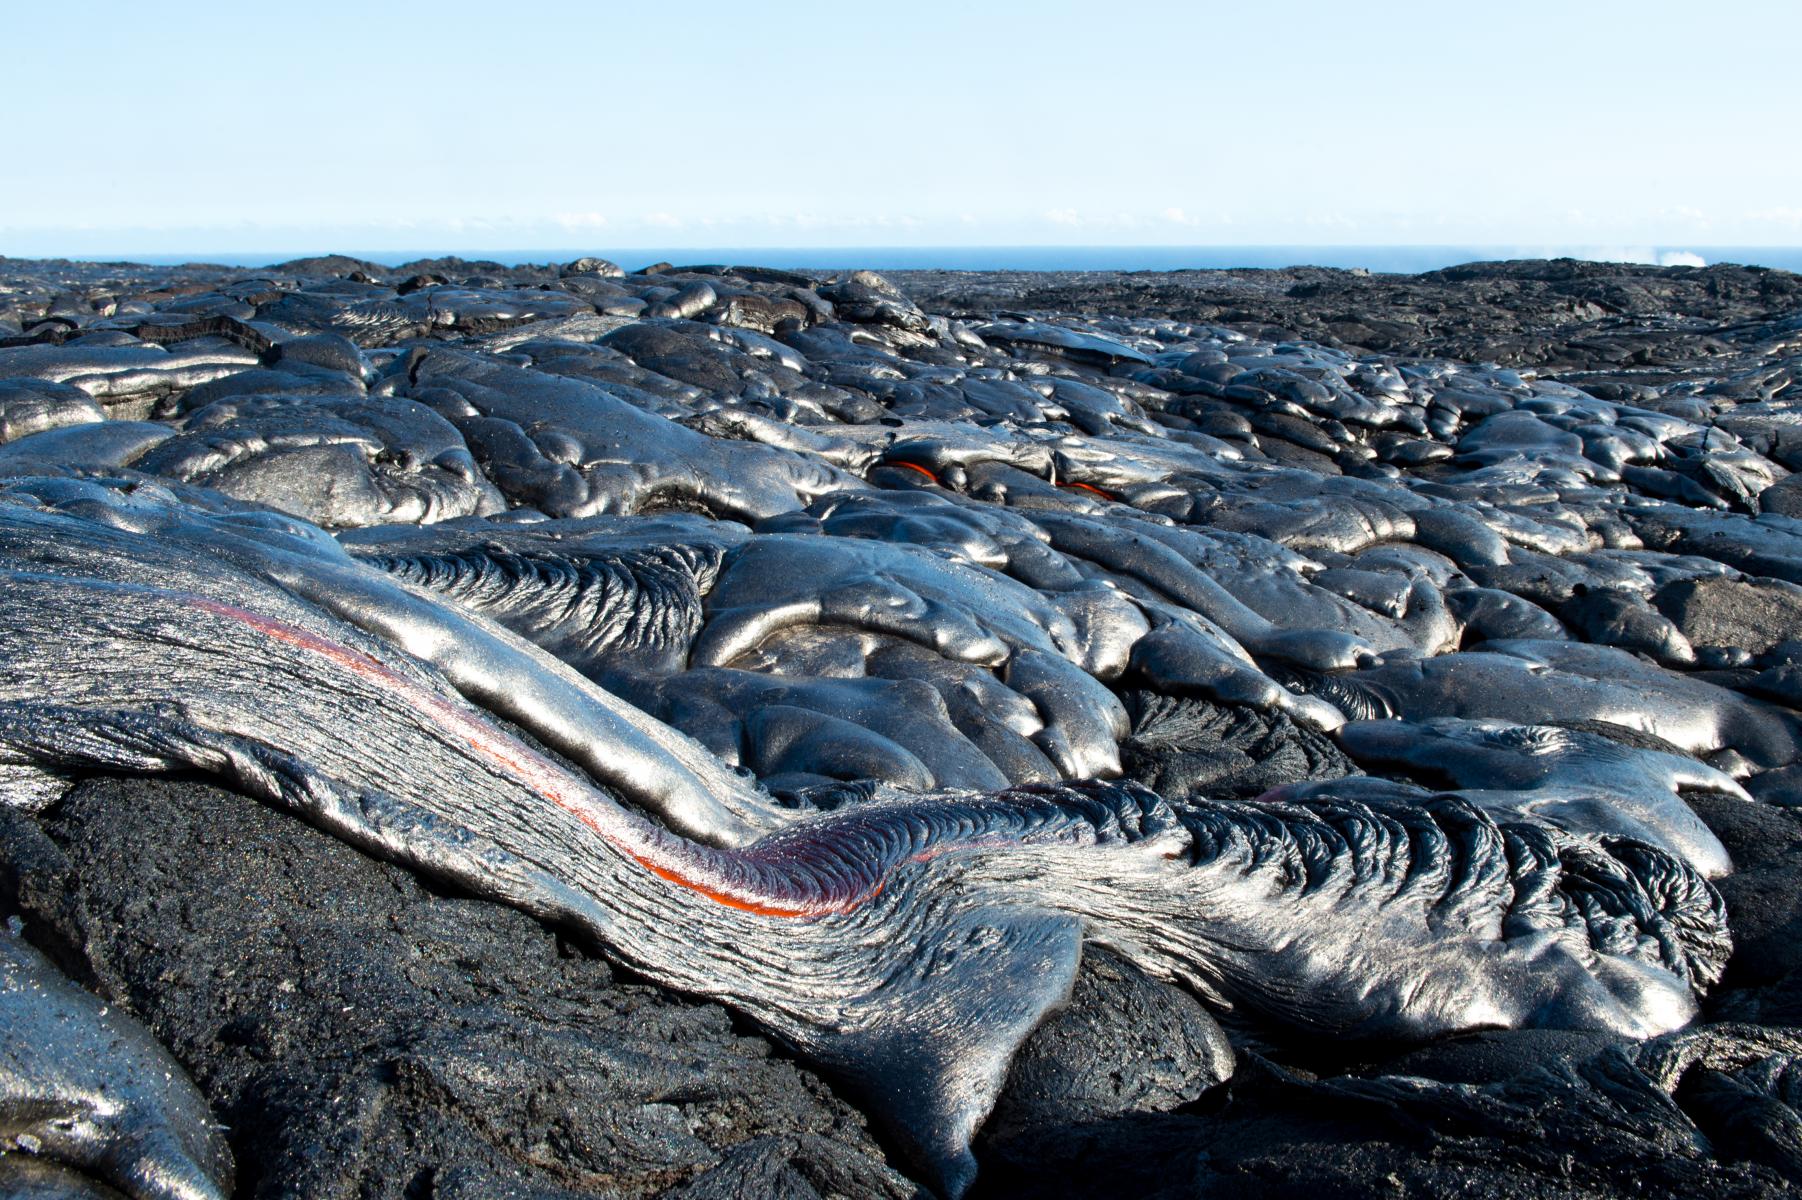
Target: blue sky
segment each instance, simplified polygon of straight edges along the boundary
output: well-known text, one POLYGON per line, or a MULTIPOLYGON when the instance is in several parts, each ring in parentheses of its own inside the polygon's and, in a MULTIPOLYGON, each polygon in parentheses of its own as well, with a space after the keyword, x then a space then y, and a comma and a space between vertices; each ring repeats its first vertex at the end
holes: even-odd
POLYGON ((0 254, 692 246, 1397 244, 1802 245, 1802 88, 1795 82, 1802 2, 1261 3, 777 3, 323 3, 220 7, 98 1, 7 22, 8 129, 0 159, 0 254))

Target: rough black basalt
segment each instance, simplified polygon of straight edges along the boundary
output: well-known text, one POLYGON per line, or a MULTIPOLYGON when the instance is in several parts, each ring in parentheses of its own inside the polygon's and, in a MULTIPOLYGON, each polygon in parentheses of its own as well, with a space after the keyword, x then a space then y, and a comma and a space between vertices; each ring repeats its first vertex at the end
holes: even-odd
MULTIPOLYGON (((213 1106, 245 1197, 907 1197, 971 1184, 957 1119, 994 1109, 974 1138, 975 1196, 1780 1196, 1802 1181, 1802 473, 1802 278, 1761 268, 1483 262, 1410 277, 1335 271, 833 273, 674 263, 629 274, 601 259, 525 267, 447 258, 391 266, 330 255, 255 269, 0 261, 0 567, 9 572, 0 649, 0 912, 58 971, 144 1026, 213 1106), (1082 843, 1155 846, 1228 877, 1232 931, 1171 893, 1151 901, 1063 860, 1023 886, 1030 919, 969 933, 1051 948, 1019 970, 944 969, 1045 1019, 1020 1045, 966 1030, 991 1079, 936 1105, 956 1066, 838 1045, 775 1002, 754 1013, 651 981, 658 967, 465 872, 415 873, 277 809, 333 827, 320 747, 377 736, 352 717, 280 740, 285 709, 230 690, 272 668, 243 627, 236 674, 207 663, 205 631, 259 597, 341 631, 367 662, 429 684, 392 705, 460 692, 490 729, 734 865, 733 853, 808 813, 906 864, 1048 828, 1082 843), (1516 934, 1559 922, 1590 957, 1655 975, 1696 1017, 1546 1005, 1548 1028, 1489 1028, 1406 973, 1427 935, 1315 897, 1337 870, 1352 894, 1403 860, 1422 875, 1469 870, 1437 903, 1492 894, 1516 934), (1362 953, 1361 920, 1392 943, 1400 979, 1310 992, 1336 964, 1304 964, 1274 983, 1241 960, 1317 944, 1362 953), (93 611, 30 611, 24 589, 91 600, 154 587, 96 633, 93 611), (593 739, 587 688, 630 710, 593 739), (1382 991, 1433 1036, 1391 1039, 1382 991), (208 726, 211 700, 252 713, 247 732, 208 726), (529 642, 577 672, 549 681, 529 642), (169 652, 170 697, 142 660, 169 652)), ((0 1190, 84 1186, 19 1135, 30 1093, 0 1093, 0 1190)), ((932 884, 860 860, 823 884, 923 902, 932 884)), ((318 715, 347 688, 294 655, 287 678, 318 715)), ((947 912, 997 883, 955 876, 947 912)), ((364 798, 390 764, 367 751, 364 798)))

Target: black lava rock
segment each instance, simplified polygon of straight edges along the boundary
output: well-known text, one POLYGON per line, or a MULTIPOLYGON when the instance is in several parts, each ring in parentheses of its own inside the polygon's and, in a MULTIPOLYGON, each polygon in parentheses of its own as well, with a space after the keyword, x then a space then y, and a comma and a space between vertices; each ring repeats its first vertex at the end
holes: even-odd
POLYGON ((244 1197, 647 1196, 692 1183, 691 1196, 805 1197, 797 1181, 812 1181, 821 1195, 897 1199, 916 1189, 886 1164, 858 1114, 810 1073, 740 1030, 725 1009, 636 983, 527 916, 494 903, 448 895, 251 800, 200 782, 102 779, 79 785, 43 826, 15 814, 0 822, 1 895, 23 917, 26 933, 78 979, 135 1013, 190 1072, 229 1129, 244 1197))

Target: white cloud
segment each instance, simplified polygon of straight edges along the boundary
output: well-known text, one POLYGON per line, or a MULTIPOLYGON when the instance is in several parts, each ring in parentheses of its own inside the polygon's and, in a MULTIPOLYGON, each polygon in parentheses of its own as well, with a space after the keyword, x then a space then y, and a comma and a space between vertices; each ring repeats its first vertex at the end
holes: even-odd
POLYGON ((683 224, 682 219, 666 211, 659 211, 648 214, 644 219, 644 223, 654 227, 671 229, 680 228, 683 224))
POLYGON ((608 224, 607 219, 601 212, 573 212, 557 214, 553 219, 554 223, 565 229, 586 229, 603 227, 608 224))
POLYGON ((1086 214, 1074 208, 1049 209, 1042 214, 1045 221, 1051 224, 1064 227, 1108 231, 1131 230, 1139 228, 1152 219, 1148 216, 1125 211, 1116 211, 1112 213, 1086 214))
POLYGON ((1752 211, 1748 215, 1752 220, 1787 226, 1802 230, 1802 207, 1784 206, 1777 206, 1752 211))
POLYGON ((1661 251, 1656 258, 1659 266, 1674 266, 1703 267, 1707 265, 1706 260, 1693 252, 1685 251, 1661 251))

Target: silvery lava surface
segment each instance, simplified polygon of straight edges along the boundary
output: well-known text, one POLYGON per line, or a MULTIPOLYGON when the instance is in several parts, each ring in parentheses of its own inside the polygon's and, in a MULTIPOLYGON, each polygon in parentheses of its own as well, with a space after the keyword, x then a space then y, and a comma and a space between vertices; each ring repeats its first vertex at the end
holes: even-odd
MULTIPOLYGON (((543 270, 317 260, 260 273, 42 265, 13 279, 0 333, 0 792, 19 811, 51 814, 71 781, 93 772, 204 772, 382 857, 571 929, 663 987, 720 1000, 823 1072, 886 1128, 904 1164, 947 1194, 974 1180, 971 1144, 1024 1040, 1069 996, 1085 942, 1105 944, 1146 977, 1182 986, 1247 1036, 1414 1043, 1477 1030, 1547 1028, 1657 1038, 1688 1026, 1729 961, 1728 849, 1688 801, 1795 802, 1802 534, 1788 468, 1802 459, 1791 408, 1802 326, 1778 288, 1755 318, 1608 322, 1608 293, 1579 268, 1494 269, 1493 307, 1584 314, 1475 362, 1447 354, 1430 276, 1367 341, 1409 342, 1412 354, 1358 346, 1350 320, 1300 339, 1263 325, 1318 288, 1368 285, 1318 272, 1275 292, 1265 277, 1229 272, 1147 300, 1140 279, 827 277, 717 266, 626 275, 596 259, 543 270), (1083 286, 1134 316, 1033 304, 1083 286), (1202 321, 1166 311, 1220 295, 1251 311, 1202 321), (1245 765, 1198 777, 1201 749, 1239 752, 1245 765)), ((93 1086, 41 1063, 45 1021, 9 1000, 9 1132, 93 1086)), ((102 1169, 151 1122, 200 1131, 189 1095, 144 1091, 148 1114, 100 1128, 102 1154, 11 1131, 16 1146, 147 1195, 165 1194, 102 1169)), ((186 1132, 156 1169, 228 1187, 229 1161, 186 1132)), ((135 1080, 153 1051, 126 1037, 109 1069, 135 1080)), ((1723 276, 1694 305, 1727 306, 1745 274, 1723 276)), ((1614 271, 1644 290, 1671 273, 1614 271)))

